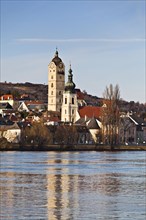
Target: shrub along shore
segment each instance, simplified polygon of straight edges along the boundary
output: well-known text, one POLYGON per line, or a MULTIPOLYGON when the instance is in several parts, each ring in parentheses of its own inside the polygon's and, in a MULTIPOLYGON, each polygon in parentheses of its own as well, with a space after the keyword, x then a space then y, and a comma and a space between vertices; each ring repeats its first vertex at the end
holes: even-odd
POLYGON ((113 146, 105 145, 87 144, 88 145, 83 144, 71 145, 56 145, 58 144, 50 145, 41 146, 35 145, 27 145, 23 146, 19 144, 10 143, 6 143, 4 144, 0 144, 0 151, 132 151, 130 150, 137 151, 141 150, 145 151, 146 149, 146 145, 119 145, 113 146))

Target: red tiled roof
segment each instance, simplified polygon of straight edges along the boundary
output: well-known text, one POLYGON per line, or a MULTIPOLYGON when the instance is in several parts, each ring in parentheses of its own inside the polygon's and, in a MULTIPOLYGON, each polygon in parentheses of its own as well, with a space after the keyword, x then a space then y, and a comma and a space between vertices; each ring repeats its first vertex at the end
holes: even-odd
POLYGON ((2 95, 0 98, 0 100, 13 100, 13 95, 9 94, 5 94, 7 95, 2 95))
POLYGON ((91 106, 86 106, 82 107, 79 111, 79 114, 81 118, 85 117, 86 116, 90 118, 92 118, 94 115, 95 118, 99 118, 99 117, 101 114, 101 110, 102 108, 101 107, 91 106))
POLYGON ((23 94, 22 93, 21 98, 25 98, 30 96, 27 94, 23 94))
POLYGON ((43 104, 43 102, 39 101, 25 101, 25 104, 28 105, 34 105, 43 104))

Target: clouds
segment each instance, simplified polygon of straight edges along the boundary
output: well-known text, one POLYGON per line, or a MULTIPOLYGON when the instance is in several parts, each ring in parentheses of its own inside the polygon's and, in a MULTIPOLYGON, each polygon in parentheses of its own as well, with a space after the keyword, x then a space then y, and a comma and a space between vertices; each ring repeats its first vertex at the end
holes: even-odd
POLYGON ((146 42, 146 39, 142 38, 70 38, 58 39, 42 38, 19 38, 15 40, 17 41, 15 42, 20 43, 85 43, 100 42, 98 43, 102 42, 109 43, 107 42, 117 43, 115 42, 122 43, 126 43, 126 42, 128 43, 133 42, 131 43, 146 42))
POLYGON ((59 55, 65 64, 66 68, 66 76, 68 71, 69 61, 71 61, 73 70, 74 78, 77 87, 87 90, 90 93, 101 97, 104 87, 110 83, 118 83, 122 91, 121 95, 124 99, 144 101, 143 94, 145 92, 143 84, 144 82, 145 68, 145 12, 144 1, 60 1, 37 1, 34 5, 33 1, 12 2, 2 1, 2 8, 1 49, 1 72, 3 81, 22 82, 28 81, 42 83, 47 83, 48 79, 47 66, 53 57, 57 46, 59 51, 59 55))

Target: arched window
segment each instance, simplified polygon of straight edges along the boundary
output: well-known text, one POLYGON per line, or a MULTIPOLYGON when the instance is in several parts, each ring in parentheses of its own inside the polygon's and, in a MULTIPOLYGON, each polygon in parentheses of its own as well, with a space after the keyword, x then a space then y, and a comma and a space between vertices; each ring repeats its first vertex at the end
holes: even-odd
POLYGON ((72 98, 72 104, 74 104, 74 98, 72 98))
POLYGON ((53 83, 51 83, 51 87, 53 87, 53 83))
POLYGON ((59 95, 61 95, 61 91, 59 91, 59 95))
POLYGON ((65 108, 65 110, 65 115, 67 112, 65 108))
POLYGON ((67 104, 67 98, 65 98, 65 104, 67 104))
POLYGON ((53 91, 51 91, 51 95, 53 95, 53 91))
POLYGON ((51 79, 53 79, 53 75, 52 74, 51 79))

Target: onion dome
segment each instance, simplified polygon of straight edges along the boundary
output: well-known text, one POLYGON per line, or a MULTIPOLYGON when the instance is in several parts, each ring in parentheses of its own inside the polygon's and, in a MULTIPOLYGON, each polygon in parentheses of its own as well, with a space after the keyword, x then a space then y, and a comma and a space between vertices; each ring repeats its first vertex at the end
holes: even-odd
POLYGON ((52 58, 52 62, 54 62, 57 67, 61 61, 62 62, 61 58, 58 57, 58 53, 57 48, 55 54, 55 55, 53 59, 52 58))
POLYGON ((65 90, 66 92, 75 93, 75 86, 76 86, 73 81, 73 76, 71 66, 70 64, 70 68, 68 72, 69 72, 68 76, 68 80, 66 84, 65 85, 65 90))

